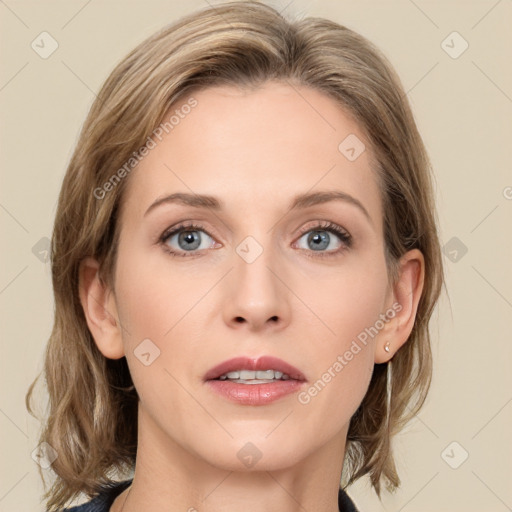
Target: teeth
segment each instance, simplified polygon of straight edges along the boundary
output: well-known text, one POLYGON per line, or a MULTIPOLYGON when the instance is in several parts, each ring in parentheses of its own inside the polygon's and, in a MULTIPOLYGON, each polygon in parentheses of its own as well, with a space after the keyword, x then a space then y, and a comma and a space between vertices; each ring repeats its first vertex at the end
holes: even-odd
POLYGON ((270 369, 271 370, 260 371, 242 370, 229 372, 219 377, 220 380, 227 380, 227 379, 243 383, 254 384, 265 383, 269 381, 280 380, 289 380, 290 378, 288 375, 278 371, 270 369))
MULTIPOLYGON (((265 371, 256 371, 255 373, 256 379, 274 379, 274 371, 272 370, 267 370, 265 371)), ((245 378, 242 376, 241 374, 241 378, 245 378)), ((250 372, 253 373, 255 372, 250 372)))

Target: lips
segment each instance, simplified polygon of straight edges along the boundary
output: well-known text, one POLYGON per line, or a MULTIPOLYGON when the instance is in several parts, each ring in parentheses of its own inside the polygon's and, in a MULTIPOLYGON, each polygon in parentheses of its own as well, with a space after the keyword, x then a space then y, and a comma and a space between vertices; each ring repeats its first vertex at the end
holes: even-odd
POLYGON ((256 359, 244 356, 240 356, 225 361, 212 368, 205 374, 204 379, 206 381, 218 379, 221 376, 232 371, 243 370, 262 371, 272 369, 288 375, 292 380, 305 381, 306 379, 303 373, 295 367, 288 363, 278 358, 271 356, 263 356, 256 359))

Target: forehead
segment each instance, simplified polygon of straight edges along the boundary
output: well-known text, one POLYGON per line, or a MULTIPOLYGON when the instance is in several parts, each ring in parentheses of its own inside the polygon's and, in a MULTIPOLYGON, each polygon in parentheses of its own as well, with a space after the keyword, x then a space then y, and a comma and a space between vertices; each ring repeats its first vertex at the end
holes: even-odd
POLYGON ((380 222, 380 195, 372 168, 373 160, 368 142, 358 124, 331 98, 319 91, 306 87, 274 82, 269 82, 254 90, 245 90, 232 86, 219 86, 203 89, 187 96, 173 106, 164 118, 164 122, 172 120, 158 138, 153 134, 154 146, 131 173, 125 199, 132 216, 142 218, 146 210, 153 201, 164 194, 183 192, 217 196, 234 211, 240 213, 251 208, 262 210, 288 205, 290 197, 309 191, 332 189, 341 190, 359 199, 376 221, 380 222), (193 108, 182 106, 191 104, 191 98, 196 101, 193 108))

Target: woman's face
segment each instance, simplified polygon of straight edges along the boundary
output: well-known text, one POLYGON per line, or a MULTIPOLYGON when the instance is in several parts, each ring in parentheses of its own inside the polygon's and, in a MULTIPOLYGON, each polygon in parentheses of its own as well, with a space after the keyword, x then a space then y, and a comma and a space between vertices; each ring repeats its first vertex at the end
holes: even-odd
MULTIPOLYGON (((381 198, 371 166, 368 144, 359 128, 330 98, 315 90, 270 82, 256 91, 245 92, 229 87, 208 88, 193 95, 197 103, 193 108, 172 107, 181 113, 160 137, 132 173, 123 204, 115 286, 115 310, 122 327, 122 345, 139 398, 144 428, 162 443, 159 449, 190 454, 217 467, 238 471, 253 467, 270 470, 290 466, 323 449, 342 450, 350 420, 367 391, 376 357, 376 340, 382 341, 382 327, 395 309, 388 285, 384 251, 381 198), (204 379, 211 369, 235 356, 255 360, 265 356, 276 357, 300 371, 303 378, 260 384, 204 379), (322 202, 319 192, 339 193, 341 198, 322 202), (187 195, 187 201, 159 201, 176 193, 187 195), (184 233, 168 234, 184 222, 184 233), (216 200, 198 201, 204 195, 216 200)), ((278 371, 277 361, 262 364, 278 371)))

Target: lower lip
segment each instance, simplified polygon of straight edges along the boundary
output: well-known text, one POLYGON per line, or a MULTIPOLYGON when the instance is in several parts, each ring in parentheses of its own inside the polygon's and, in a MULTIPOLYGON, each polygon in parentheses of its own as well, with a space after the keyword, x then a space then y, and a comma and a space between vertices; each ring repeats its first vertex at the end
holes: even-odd
POLYGON ((265 405, 271 403, 299 390, 303 385, 305 381, 292 380, 280 380, 269 383, 255 384, 244 384, 236 383, 225 380, 208 380, 207 383, 213 391, 226 398, 240 405, 265 405))

